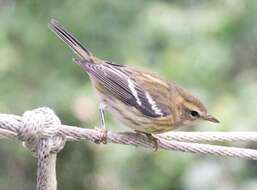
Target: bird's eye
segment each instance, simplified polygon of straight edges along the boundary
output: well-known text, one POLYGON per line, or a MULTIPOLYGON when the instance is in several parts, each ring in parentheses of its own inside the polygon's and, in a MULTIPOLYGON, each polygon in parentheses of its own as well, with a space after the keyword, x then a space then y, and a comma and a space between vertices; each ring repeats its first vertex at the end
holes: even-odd
POLYGON ((196 111, 192 110, 191 112, 190 110, 190 115, 195 118, 199 117, 199 113, 196 111))

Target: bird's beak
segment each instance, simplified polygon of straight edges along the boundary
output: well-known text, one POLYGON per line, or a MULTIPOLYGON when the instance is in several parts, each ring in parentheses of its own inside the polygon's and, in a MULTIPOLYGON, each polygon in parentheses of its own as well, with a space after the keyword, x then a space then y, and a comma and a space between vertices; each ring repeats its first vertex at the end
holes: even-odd
POLYGON ((207 115, 203 117, 203 119, 214 123, 220 123, 219 120, 214 117, 215 116, 209 115, 207 115))

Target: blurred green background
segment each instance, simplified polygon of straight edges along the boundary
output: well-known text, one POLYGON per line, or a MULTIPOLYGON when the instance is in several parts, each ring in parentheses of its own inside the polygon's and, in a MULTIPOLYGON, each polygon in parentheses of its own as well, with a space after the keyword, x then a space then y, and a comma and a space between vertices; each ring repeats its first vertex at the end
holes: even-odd
MULTIPOLYGON (((211 113, 221 120, 220 126, 204 122, 198 126, 180 129, 182 130, 213 131, 256 131, 257 123, 257 1, 253 0, 179 0, 146 1, 134 0, 127 1, 115 0, 65 0, 61 1, 43 0, 0 0, 0 112, 4 113, 21 114, 25 111, 42 106, 48 106, 55 110, 65 124, 75 125, 92 128, 98 125, 97 101, 87 75, 70 60, 74 55, 46 26, 51 17, 57 19, 70 30, 92 51, 101 58, 153 72, 169 80, 173 80, 194 92, 207 106, 211 113)), ((154 153, 150 150, 113 144, 103 145, 96 145, 90 142, 80 142, 78 143, 68 143, 58 157, 57 169, 58 173, 58 189, 65 190, 75 189, 114 190, 195 190, 204 189, 209 190, 218 189, 253 190, 257 189, 257 167, 256 162, 237 159, 220 158, 212 156, 200 156, 187 153, 160 151, 154 153)), ((36 189, 36 161, 29 152, 16 142, 0 140, 0 190, 21 190, 36 189)), ((111 115, 107 116, 107 126, 112 130, 119 131, 129 130, 112 121, 111 115)), ((244 147, 257 147, 253 144, 243 144, 244 147)))

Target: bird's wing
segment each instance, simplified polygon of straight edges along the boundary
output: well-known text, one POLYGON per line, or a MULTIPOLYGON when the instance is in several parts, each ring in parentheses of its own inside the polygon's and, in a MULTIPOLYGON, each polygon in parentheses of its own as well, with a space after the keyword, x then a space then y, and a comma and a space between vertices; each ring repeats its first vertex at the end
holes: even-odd
POLYGON ((171 115, 171 110, 166 102, 169 101, 169 92, 167 87, 162 84, 157 82, 150 81, 148 80, 152 78, 147 79, 147 74, 146 76, 140 75, 140 73, 136 71, 130 69, 126 67, 110 63, 102 64, 97 64, 91 63, 87 61, 76 60, 74 61, 81 65, 84 70, 92 77, 100 83, 102 90, 126 104, 134 107, 140 111, 145 115, 153 118, 164 117, 171 115))

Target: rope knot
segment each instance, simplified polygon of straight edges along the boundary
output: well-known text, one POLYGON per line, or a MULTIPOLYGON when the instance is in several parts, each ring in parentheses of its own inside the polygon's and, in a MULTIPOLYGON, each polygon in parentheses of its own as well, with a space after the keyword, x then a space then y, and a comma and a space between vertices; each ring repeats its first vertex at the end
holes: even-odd
POLYGON ((39 108, 31 111, 27 111, 23 114, 22 119, 23 124, 21 128, 19 129, 18 134, 18 138, 22 141, 23 141, 25 146, 33 152, 36 152, 38 147, 38 142, 42 139, 48 139, 47 141, 48 143, 51 148, 50 152, 59 152, 64 146, 65 142, 65 138, 62 136, 58 134, 58 128, 60 127, 61 123, 59 119, 51 109, 44 107, 43 108, 39 108))

